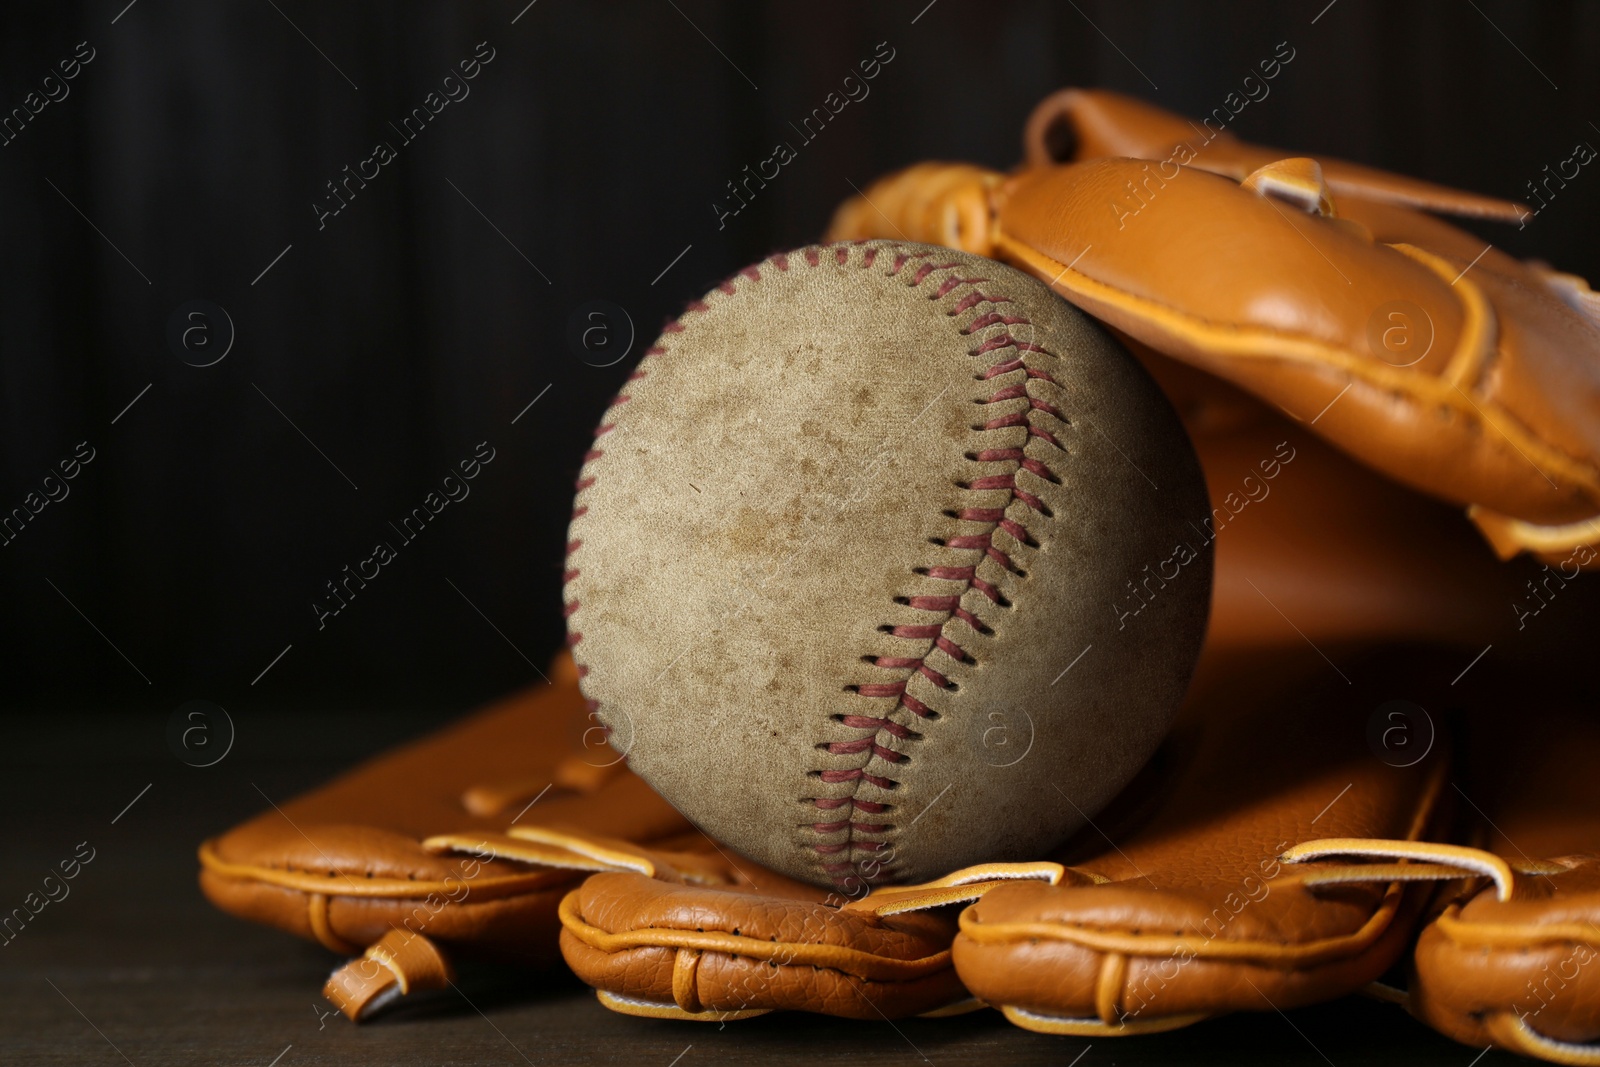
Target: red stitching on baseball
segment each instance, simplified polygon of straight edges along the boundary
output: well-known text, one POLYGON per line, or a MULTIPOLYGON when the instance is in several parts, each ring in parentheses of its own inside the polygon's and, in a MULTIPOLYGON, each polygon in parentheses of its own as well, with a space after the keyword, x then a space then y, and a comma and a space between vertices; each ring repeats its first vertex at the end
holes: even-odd
POLYGON ((968 335, 993 325, 1012 325, 1031 324, 1025 318, 1005 316, 997 312, 993 312, 980 317, 959 332, 963 335, 968 335))
POLYGON ((984 380, 999 376, 1020 369, 1025 369, 1027 378, 1041 379, 1054 384, 1059 384, 1047 373, 1036 368, 1025 368, 1021 357, 989 367, 979 377, 984 380))
POLYGON ((963 285, 974 284, 990 281, 989 279, 980 277, 966 278, 955 277, 947 280, 941 284, 934 294, 930 295, 929 299, 938 299, 942 298, 955 289, 963 285))
MULTIPOLYGON (((1055 355, 1036 343, 1016 339, 1008 328, 1032 325, 1026 317, 990 311, 959 332, 966 336, 999 325, 1004 332, 979 342, 968 354, 975 358, 1002 352, 1006 357, 978 374, 984 381, 1022 369, 1024 381, 1005 387, 979 403, 984 405, 1026 399, 1027 409, 986 421, 972 429, 981 433, 1018 425, 1059 450, 1060 442, 1051 431, 1033 425, 1030 412, 1041 411, 1067 424, 1067 419, 1056 406, 1033 396, 1029 389, 1034 380, 1060 386, 1048 372, 1025 364, 1030 354, 1055 355)), ((866 770, 876 758, 892 765, 909 762, 910 756, 879 743, 883 735, 913 741, 906 727, 885 717, 848 714, 833 717, 844 726, 872 731, 858 738, 821 744, 817 747, 836 755, 868 753, 867 762, 857 769, 814 772, 827 783, 867 783, 890 790, 898 781, 866 770)), ((994 632, 960 605, 961 594, 950 596, 919 595, 895 599, 913 609, 944 614, 944 620, 934 624, 879 627, 893 636, 928 641, 957 664, 972 664, 976 659, 944 631, 955 620, 984 635, 994 632)), ((909 678, 919 674, 943 692, 957 687, 949 677, 926 663, 926 653, 919 657, 889 656, 864 657, 876 667, 907 672, 904 680, 861 684, 847 687, 855 696, 891 700, 921 718, 936 718, 938 712, 906 691, 909 678)), ((1025 548, 1037 548, 1039 543, 1022 524, 1005 516, 1006 508, 961 508, 953 517, 991 526, 986 533, 957 535, 935 542, 950 550, 977 550, 1012 574, 1022 574, 1010 555, 993 545, 993 533, 999 529, 1025 548)), ((1050 514, 1041 499, 1016 486, 1016 468, 1057 483, 1061 480, 1043 463, 1026 455, 1020 447, 967 453, 976 462, 1016 464, 1011 473, 980 476, 958 486, 969 491, 1004 490, 1035 513, 1050 514)), ((847 818, 808 824, 819 834, 845 833, 844 841, 810 845, 819 855, 882 851, 889 842, 862 841, 856 835, 889 831, 893 825, 857 823, 847 818)), ((925 577, 958 582, 1002 607, 1011 604, 996 586, 977 576, 977 565, 916 568, 925 577)), ((932 253, 910 254, 898 252, 887 274, 898 275, 910 261, 922 260, 911 277, 910 286, 920 285, 932 274, 961 264, 927 262, 932 253)), ((822 864, 831 879, 840 884, 856 879, 878 881, 893 877, 892 863, 867 876, 853 863, 822 864)), ((949 314, 953 317, 982 303, 1003 304, 1012 300, 974 289, 958 298, 949 314)), ((857 808, 868 803, 853 795, 841 798, 804 798, 817 809, 857 808)), ((945 298, 964 286, 974 286, 988 279, 954 276, 941 282, 931 299, 945 298)))
POLYGON ((975 348, 970 350, 968 354, 975 356, 982 355, 992 351, 1004 348, 1014 348, 1019 351, 1049 354, 1046 350, 1039 346, 1030 342, 1020 341, 1014 338, 1009 334, 1003 334, 985 341, 975 348))
POLYGON ((963 298, 947 313, 950 317, 954 317, 979 304, 985 302, 998 304, 1011 303, 1010 298, 993 296, 979 292, 975 292, 963 298))

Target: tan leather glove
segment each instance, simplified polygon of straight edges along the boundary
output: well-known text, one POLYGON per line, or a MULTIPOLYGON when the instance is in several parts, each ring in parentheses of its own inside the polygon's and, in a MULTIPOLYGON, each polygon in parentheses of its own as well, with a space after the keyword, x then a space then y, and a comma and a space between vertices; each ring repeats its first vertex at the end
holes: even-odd
MULTIPOLYGON (((1500 563, 1459 510, 1401 486, 1338 451, 1315 432, 1224 381, 1146 350, 1140 357, 1176 408, 1194 446, 1206 480, 1212 511, 1193 518, 1194 548, 1210 543, 1215 551, 1211 613, 1206 640, 1210 652, 1245 649, 1264 655, 1277 648, 1373 646, 1387 641, 1461 645, 1463 663, 1490 642, 1508 643, 1517 621, 1506 605, 1527 598, 1516 570, 1500 563)), ((1140 596, 1159 594, 1160 583, 1141 573, 1140 596)))
MULTIPOLYGON (((1317 167, 1222 135, 1184 163, 1241 184, 1189 180, 1186 200, 1146 164, 1176 158, 1180 143, 1196 141, 1194 124, 1113 94, 1070 90, 1043 102, 1028 125, 1028 164, 1013 178, 963 165, 924 164, 883 182, 840 209, 831 237, 899 236, 938 241, 1022 264, 1113 325, 1173 397, 1200 454, 1214 503, 1235 496, 1218 518, 1215 603, 1206 664, 1227 649, 1258 660, 1290 618, 1319 646, 1483 640, 1486 614, 1523 601, 1429 504, 1397 482, 1461 504, 1503 556, 1524 548, 1554 564, 1544 592, 1557 592, 1593 559, 1593 444, 1596 427, 1594 296, 1582 280, 1511 260, 1471 236, 1408 207, 1511 221, 1522 208, 1326 159, 1317 167), (1399 556, 1412 534, 1461 560, 1463 584, 1399 556), (1249 462, 1280 436, 1303 464, 1268 484, 1249 462), (1113 242, 1155 218, 1163 232, 1095 255, 1095 237, 1113 242), (1361 313, 1379 298, 1408 300, 1397 321, 1385 307, 1363 339, 1361 313), (1388 387, 1389 400, 1334 419, 1347 400, 1388 387), (1369 464, 1369 474, 1317 443, 1321 437, 1369 464), (1074 168, 1059 162, 1139 157, 1074 168), (1280 503, 1253 508, 1270 490, 1280 503)), ((1600 797, 1588 768, 1600 755, 1600 731, 1585 716, 1532 708, 1551 721, 1526 719, 1526 678, 1514 677, 1474 715, 1466 732, 1470 769, 1453 785, 1469 829, 1400 838, 1324 837, 1326 825, 1281 854, 1283 886, 1316 895, 1437 880, 1446 884, 1415 946, 1408 1008, 1445 1034, 1566 1064, 1600 1064, 1600 991, 1590 970, 1600 943, 1600 797)), ((1007 887, 970 908, 955 948, 959 972, 980 996, 1020 998, 1012 1019, 1037 1029, 1126 1034, 1224 1010, 1325 997, 1328 957, 1217 947, 1204 930, 1193 959, 1151 961, 1149 930, 1126 945, 1084 936, 1153 910, 1190 908, 1197 889, 1179 876, 1132 911, 1119 896, 1067 888, 1007 887), (1024 947, 1017 931, 1041 923, 1049 949, 1024 947)), ((1272 913, 1296 941, 1315 916, 1272 913)), ((1244 857, 1222 850, 1219 866, 1238 868, 1244 857)))
POLYGON ((1010 177, 963 164, 922 164, 882 180, 838 209, 829 239, 885 237, 940 243, 991 256, 1031 272, 1124 337, 1243 387, 1393 480, 1463 506, 1502 556, 1526 550, 1571 572, 1600 560, 1600 301, 1582 279, 1517 261, 1469 235, 1401 204, 1513 220, 1520 207, 1336 162, 1290 158, 1222 136, 1207 144, 1197 125, 1108 94, 1079 94, 1048 99, 1030 124, 1029 163, 1010 177), (1051 146, 1065 127, 1079 163, 1055 164, 1051 146), (1127 150, 1150 153, 1145 159, 1094 157, 1127 150))
MULTIPOLYGON (((305 937, 351 959, 333 971, 322 992, 352 1020, 366 1021, 406 998, 450 987, 458 961, 491 960, 549 969, 562 949, 610 1007, 635 1014, 726 1019, 787 1007, 869 1018, 975 1009, 953 972, 948 949, 956 930, 954 909, 924 910, 976 898, 996 876, 984 869, 914 892, 899 888, 854 901, 767 871, 701 835, 622 764, 587 713, 571 658, 563 653, 549 671, 553 681, 507 699, 443 731, 374 760, 310 793, 284 802, 200 847, 201 888, 221 910, 305 937), (712 914, 723 917, 719 934, 702 931, 712 914)), ((1059 878, 1059 864, 997 866, 1008 877, 1059 878)))

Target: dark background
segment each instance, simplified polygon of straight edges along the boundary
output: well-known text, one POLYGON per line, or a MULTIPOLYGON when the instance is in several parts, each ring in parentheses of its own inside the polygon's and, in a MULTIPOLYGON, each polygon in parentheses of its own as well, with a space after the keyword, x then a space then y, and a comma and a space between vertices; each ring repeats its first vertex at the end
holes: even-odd
MULTIPOLYGON (((0 555, 0 650, 7 710, 170 709, 191 698, 220 702, 245 726, 253 708, 466 708, 532 679, 562 638, 559 581, 571 486, 599 413, 665 318, 743 263, 816 238, 839 200, 884 172, 929 157, 1012 165, 1030 106, 1066 84, 1121 89, 1183 113, 1207 113, 1284 40, 1297 56, 1232 128, 1251 140, 1337 155, 1510 198, 1581 140, 1600 143, 1600 5, 1495 2, 1198 4, 1042 3, 749 4, 681 1, 400 4, 97 2, 7 5, 0 17, 0 110, 14 107, 85 40, 96 57, 0 154, 0 509, 10 511, 84 440, 97 457, 0 555), (720 229, 713 205, 744 166, 759 160, 884 40, 896 58, 749 206, 720 229), (190 367, 167 342, 168 320, 195 298, 225 307, 237 339, 220 364, 190 367), (597 369, 567 339, 576 309, 594 298, 620 305, 639 332, 628 359, 597 369), (497 458, 412 544, 401 547, 389 529, 485 440, 497 458), (495 50, 464 101, 451 104, 408 146, 390 129, 483 41, 495 50), (320 631, 311 601, 384 538, 400 556, 320 631), (381 138, 400 154, 320 231, 313 204, 381 138)), ((1583 173, 1525 229, 1484 230, 1501 246, 1600 277, 1600 177, 1583 173)))

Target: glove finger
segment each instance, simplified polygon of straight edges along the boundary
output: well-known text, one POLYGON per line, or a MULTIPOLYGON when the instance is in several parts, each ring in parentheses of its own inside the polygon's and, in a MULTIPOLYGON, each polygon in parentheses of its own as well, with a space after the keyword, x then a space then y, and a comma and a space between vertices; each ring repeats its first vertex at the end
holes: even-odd
POLYGON ((855 899, 797 882, 742 860, 731 864, 737 887, 678 885, 631 872, 597 874, 569 894, 561 906, 563 955, 576 974, 597 989, 603 1004, 619 1012, 657 1017, 725 1021, 777 1010, 797 1010, 868 1020, 953 1012, 970 1001, 951 964, 949 946, 957 928, 954 912, 944 905, 969 901, 1011 879, 1058 881, 1064 872, 1058 864, 990 864, 968 869, 924 885, 889 887, 855 899))
POLYGON ((1535 273, 1504 258, 1479 274, 1453 250, 1384 243, 1360 222, 1300 212, 1278 198, 1204 173, 1182 171, 1180 180, 1162 182, 1137 161, 1111 160, 1027 172, 1000 190, 996 254, 1029 270, 1083 309, 1147 345, 1227 379, 1304 420, 1344 450, 1399 481, 1455 503, 1472 505, 1481 526, 1502 518, 1531 528, 1490 531, 1502 553, 1516 550, 1519 534, 1550 537, 1541 546, 1572 549, 1600 536, 1600 419, 1600 330, 1580 302, 1576 307, 1535 273))

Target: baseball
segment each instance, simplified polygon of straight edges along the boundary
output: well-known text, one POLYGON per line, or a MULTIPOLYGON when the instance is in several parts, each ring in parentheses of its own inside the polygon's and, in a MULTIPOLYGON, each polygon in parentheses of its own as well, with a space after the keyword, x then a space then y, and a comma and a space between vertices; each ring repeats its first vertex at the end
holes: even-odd
POLYGON ((854 893, 871 884, 928 880, 974 862, 1042 859, 1129 781, 1167 731, 1199 651, 1210 601, 1210 554, 1161 569, 1210 512, 1199 464, 1173 410, 1142 367, 1103 330, 1031 277, 994 261, 924 244, 864 242, 804 248, 741 270, 665 328, 605 415, 580 477, 569 543, 565 597, 571 642, 587 698, 634 770, 705 832, 779 873, 854 893))

